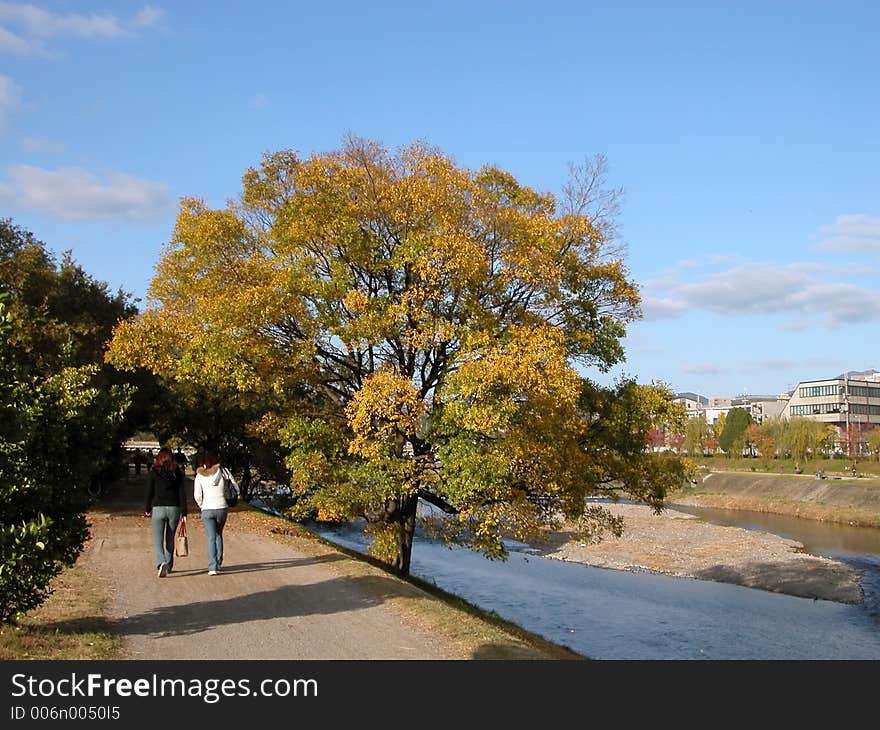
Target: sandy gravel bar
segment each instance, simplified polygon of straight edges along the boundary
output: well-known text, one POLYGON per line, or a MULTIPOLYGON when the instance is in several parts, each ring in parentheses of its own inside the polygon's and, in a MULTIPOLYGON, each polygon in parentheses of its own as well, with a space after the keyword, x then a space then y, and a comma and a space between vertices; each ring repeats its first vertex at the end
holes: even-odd
POLYGON ((691 515, 667 509, 658 515, 645 505, 610 504, 607 509, 624 518, 625 530, 621 537, 606 536, 602 542, 591 544, 571 539, 570 532, 563 530, 553 534, 541 551, 546 557, 613 569, 644 571, 730 583, 797 596, 847 603, 860 603, 863 599, 859 572, 844 563, 802 552, 802 543, 772 534, 735 527, 709 524, 691 515))

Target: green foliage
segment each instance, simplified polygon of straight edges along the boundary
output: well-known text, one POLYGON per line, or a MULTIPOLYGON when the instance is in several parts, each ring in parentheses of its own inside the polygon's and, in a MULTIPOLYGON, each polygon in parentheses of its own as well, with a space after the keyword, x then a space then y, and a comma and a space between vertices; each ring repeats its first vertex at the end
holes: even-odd
POLYGON ((53 372, 64 366, 76 367, 102 361, 104 347, 118 321, 135 313, 136 309, 125 292, 110 293, 106 284, 96 281, 82 270, 72 259, 69 252, 64 254, 59 265, 33 235, 6 219, 0 221, 0 287, 12 296, 7 306, 17 325, 8 335, 10 343, 23 365, 41 372, 53 372))
POLYGON ((684 437, 683 446, 692 458, 702 457, 704 445, 710 433, 709 427, 703 415, 688 419, 684 437))
POLYGON ((804 462, 810 457, 818 454, 825 444, 828 434, 826 430, 826 425, 821 422, 803 417, 794 417, 787 422, 783 428, 781 440, 784 449, 797 462, 804 462))
POLYGON ((280 467, 282 459, 277 436, 268 428, 260 430, 255 425, 263 415, 277 406, 278 398, 269 394, 266 398, 254 393, 246 395, 221 383, 211 388, 189 381, 176 381, 158 377, 141 368, 131 375, 140 385, 136 402, 137 414, 128 413, 132 423, 149 426, 149 430, 161 444, 188 445, 198 448, 210 446, 221 453, 225 464, 238 476, 243 498, 249 499, 253 469, 262 479, 283 480, 286 472, 280 467))
POLYGON ((0 622, 7 622, 44 601, 52 578, 66 565, 73 565, 88 535, 85 512, 88 502, 86 485, 108 465, 116 430, 130 398, 130 387, 116 382, 100 369, 102 337, 112 330, 113 321, 100 322, 101 312, 123 314, 125 306, 117 308, 101 286, 91 281, 67 258, 59 271, 33 236, 5 221, 0 223, 0 472, 0 622), (97 313, 90 308, 104 292, 105 308, 97 313))
POLYGON ((865 443, 870 453, 872 453, 880 462, 880 428, 874 428, 865 435, 865 443))
POLYGON ((753 422, 751 415, 745 408, 733 408, 727 414, 722 432, 718 438, 720 447, 730 455, 740 457, 744 448, 747 444, 748 428, 753 422))

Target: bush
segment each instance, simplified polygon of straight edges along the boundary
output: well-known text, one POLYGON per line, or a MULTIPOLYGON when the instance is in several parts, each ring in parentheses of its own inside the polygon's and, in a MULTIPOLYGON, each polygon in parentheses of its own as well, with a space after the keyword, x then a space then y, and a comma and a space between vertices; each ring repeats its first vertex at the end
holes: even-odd
POLYGON ((73 565, 89 534, 85 514, 88 501, 86 487, 110 450, 111 434, 126 401, 126 391, 97 387, 97 367, 66 368, 46 376, 24 370, 10 345, 12 323, 4 304, 8 298, 0 292, 0 624, 14 621, 19 615, 41 604, 50 593, 49 583, 66 566, 73 565))

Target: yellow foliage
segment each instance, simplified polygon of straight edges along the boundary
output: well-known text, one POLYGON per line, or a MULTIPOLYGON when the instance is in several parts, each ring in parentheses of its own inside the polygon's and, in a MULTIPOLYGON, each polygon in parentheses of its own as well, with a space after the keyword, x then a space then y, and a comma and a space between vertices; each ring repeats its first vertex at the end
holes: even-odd
MULTIPOLYGON (((301 452, 289 458, 295 488, 315 493, 312 503, 329 517, 345 514, 359 498, 373 507, 395 492, 450 488, 442 464, 434 457, 451 433, 466 433, 478 454, 471 465, 465 446, 458 498, 465 507, 463 517, 491 552, 501 531, 523 534, 534 527, 534 511, 519 491, 498 487, 497 473, 547 494, 569 497, 583 478, 584 459, 576 408, 582 383, 573 363, 611 365, 621 356, 616 341, 625 323, 637 316, 638 292, 604 235, 605 223, 549 194, 523 186, 511 173, 491 167, 470 171, 428 145, 416 144, 394 151, 374 142, 351 139, 338 150, 302 158, 288 150, 266 154, 260 166, 245 171, 241 199, 215 211, 198 198, 182 198, 174 231, 157 264, 146 311, 118 327, 106 357, 119 367, 144 367, 169 378, 238 388, 270 397, 279 411, 330 414, 351 429, 348 454, 354 467, 370 467, 352 477, 328 454, 301 452), (405 446, 417 442, 420 450, 404 465, 405 446)), ((283 419, 271 415, 253 429, 269 438, 283 419)), ((391 532, 379 537, 393 547, 391 532)), ((656 418, 666 415, 660 398, 656 418)))
POLYGON ((316 512, 316 520, 324 522, 341 522, 347 517, 341 510, 333 509, 326 506, 320 506, 316 512))
POLYGON ((420 428, 425 412, 425 403, 411 381, 390 371, 382 371, 367 378, 347 406, 346 413, 354 438, 349 447, 350 453, 368 457, 378 456, 383 445, 393 442, 401 442, 409 436, 415 435, 420 428))
POLYGON ((540 403, 551 411, 564 411, 572 408, 580 392, 580 377, 567 363, 564 333, 558 328, 545 324, 534 328, 512 327, 507 342, 493 343, 487 335, 483 334, 460 364, 450 384, 456 391, 458 396, 471 405, 464 414, 464 425, 471 430, 488 433, 505 428, 517 398, 540 403), (507 395, 500 401, 493 396, 499 392, 507 395))

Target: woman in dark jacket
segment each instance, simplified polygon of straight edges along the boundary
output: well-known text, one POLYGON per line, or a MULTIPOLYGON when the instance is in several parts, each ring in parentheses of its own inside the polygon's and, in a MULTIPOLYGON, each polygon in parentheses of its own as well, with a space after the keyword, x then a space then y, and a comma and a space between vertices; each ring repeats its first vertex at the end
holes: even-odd
POLYGON ((170 449, 164 448, 159 451, 150 472, 145 501, 145 514, 151 517, 154 552, 158 577, 163 578, 171 571, 173 564, 175 535, 178 525, 181 520, 185 523, 187 512, 187 502, 184 486, 184 475, 177 466, 170 449))

